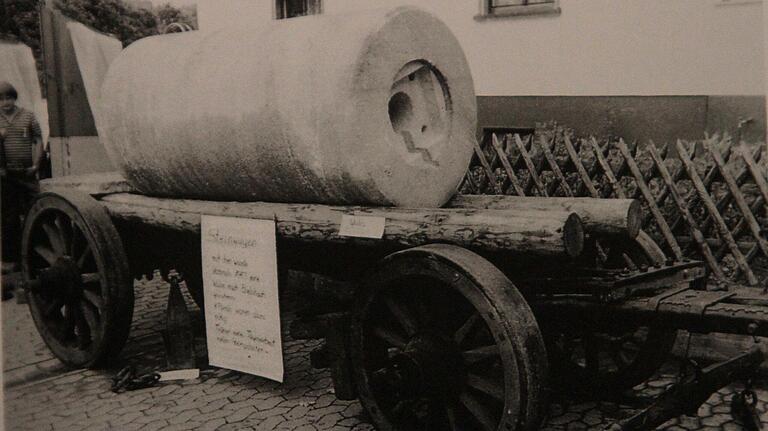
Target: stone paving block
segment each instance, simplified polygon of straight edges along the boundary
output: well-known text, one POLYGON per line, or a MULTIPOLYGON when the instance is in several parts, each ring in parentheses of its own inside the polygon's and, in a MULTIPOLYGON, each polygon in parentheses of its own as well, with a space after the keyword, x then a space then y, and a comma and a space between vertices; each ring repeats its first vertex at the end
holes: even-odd
POLYGON ((359 404, 350 404, 350 405, 346 407, 342 412, 341 410, 341 415, 348 418, 360 416, 362 413, 362 406, 359 404))
POLYGON ((165 431, 178 431, 191 430, 195 430, 199 428, 201 424, 199 422, 191 421, 187 421, 185 422, 176 424, 172 424, 162 430, 165 431))
POLYGON ((110 420, 109 423, 116 427, 121 427, 132 422, 140 417, 145 416, 140 412, 129 412, 117 417, 110 420))
POLYGON ((199 422, 207 422, 214 419, 224 418, 232 412, 228 410, 219 409, 221 410, 216 410, 206 413, 202 413, 198 415, 192 417, 191 419, 199 422))
POLYGON ((318 420, 315 424, 319 430, 326 430, 331 428, 337 425, 340 421, 344 419, 342 415, 338 413, 331 413, 323 416, 318 420))
POLYGON ((268 398, 261 401, 255 406, 259 410, 269 410, 275 407, 286 399, 280 396, 275 396, 268 398))
POLYGON ((200 414, 200 410, 196 409, 189 409, 179 413, 173 417, 167 420, 172 425, 178 424, 182 424, 188 421, 193 417, 200 414))
POLYGON ((308 406, 295 406, 284 415, 288 420, 292 420, 300 418, 305 416, 310 410, 308 406))
POLYGON ((339 425, 348 426, 346 427, 351 427, 360 423, 362 423, 361 422, 360 418, 356 417, 352 417, 348 418, 345 418, 338 422, 339 425))
POLYGON ((213 431, 226 424, 226 420, 223 418, 216 418, 208 420, 201 425, 199 429, 201 431, 213 431))
POLYGON ((719 427, 732 419, 729 414, 713 414, 712 416, 706 417, 701 419, 701 424, 706 427, 719 427))
MULTIPOLYGON (((224 399, 219 399, 207 402, 202 406, 197 409, 203 413, 208 413, 217 410, 219 410, 225 407, 230 403, 226 398, 224 399)), ((184 403, 179 404, 184 406, 184 403)))
POLYGON ((260 429, 268 430, 272 430, 276 428, 279 424, 285 421, 284 417, 280 415, 276 416, 272 416, 267 418, 262 422, 258 425, 262 428, 260 429))
POLYGON ((225 417, 227 423, 231 423, 238 422, 242 421, 252 414, 257 412, 256 408, 252 406, 247 406, 239 409, 233 413, 230 414, 225 417))
POLYGON ((276 407, 271 409, 259 410, 253 413, 249 417, 249 419, 262 420, 274 416, 281 416, 288 412, 291 409, 284 407, 276 407))

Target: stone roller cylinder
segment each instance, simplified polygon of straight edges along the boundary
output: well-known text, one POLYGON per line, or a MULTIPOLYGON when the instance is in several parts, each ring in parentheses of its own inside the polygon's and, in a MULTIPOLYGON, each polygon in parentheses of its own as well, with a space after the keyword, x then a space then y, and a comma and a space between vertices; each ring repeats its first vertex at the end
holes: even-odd
POLYGON ((111 65, 103 85, 99 134, 113 162, 136 189, 147 195, 214 200, 259 201, 423 207, 439 207, 453 195, 470 162, 476 130, 476 100, 470 70, 461 47, 447 26, 429 13, 410 7, 345 15, 322 15, 275 21, 266 25, 211 32, 188 32, 145 38, 128 47, 111 65))

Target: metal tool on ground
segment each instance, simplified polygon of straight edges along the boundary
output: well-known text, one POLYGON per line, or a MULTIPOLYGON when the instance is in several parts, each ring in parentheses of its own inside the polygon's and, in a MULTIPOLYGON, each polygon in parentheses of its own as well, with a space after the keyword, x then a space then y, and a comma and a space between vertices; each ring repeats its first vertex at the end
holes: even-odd
POLYGON ((170 287, 166 312, 166 327, 163 335, 165 343, 167 363, 168 370, 192 369, 196 368, 194 352, 194 339, 192 331, 191 319, 179 286, 180 279, 177 273, 172 273, 169 277, 170 287))
POLYGON ((134 367, 129 365, 125 367, 112 378, 112 392, 119 393, 152 387, 152 386, 156 385, 160 378, 159 374, 155 372, 144 374, 140 376, 136 376, 136 371, 134 367))
POLYGON ((751 380, 746 381, 745 389, 735 394, 731 402, 731 414, 737 421, 741 422, 745 429, 749 431, 757 431, 762 430, 762 426, 759 414, 756 408, 758 400, 756 393, 752 389, 751 380))
MULTIPOLYGON (((669 420, 682 414, 695 416, 699 408, 714 392, 738 378, 748 377, 764 360, 764 354, 756 347, 755 349, 724 362, 712 365, 701 370, 697 370, 681 382, 672 386, 653 403, 648 407, 637 414, 616 424, 611 425, 607 430, 618 431, 652 430, 669 420)), ((744 418, 751 415, 747 404, 744 404, 745 409, 740 417, 744 418)), ((755 421, 759 424, 759 418, 755 421)))

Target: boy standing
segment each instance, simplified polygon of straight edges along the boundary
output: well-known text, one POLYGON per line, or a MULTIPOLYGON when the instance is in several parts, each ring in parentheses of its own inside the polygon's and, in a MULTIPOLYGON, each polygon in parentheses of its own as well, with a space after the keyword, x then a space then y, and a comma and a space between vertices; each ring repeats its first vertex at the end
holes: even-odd
POLYGON ((16 105, 18 94, 15 88, 8 82, 0 81, 0 172, 2 199, 2 274, 17 271, 20 256, 22 224, 20 219, 27 209, 34 194, 38 191, 37 174, 44 153, 40 126, 32 112, 16 105))

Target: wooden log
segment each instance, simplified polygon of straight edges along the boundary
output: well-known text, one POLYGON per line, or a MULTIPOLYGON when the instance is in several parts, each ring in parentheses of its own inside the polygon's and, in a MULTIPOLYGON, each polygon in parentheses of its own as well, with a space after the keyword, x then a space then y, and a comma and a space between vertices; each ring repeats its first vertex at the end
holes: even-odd
POLYGON ((564 211, 577 213, 583 221, 586 231, 609 235, 624 236, 635 239, 641 227, 642 207, 638 200, 630 199, 600 199, 581 197, 529 197, 494 195, 475 196, 471 195, 457 195, 447 204, 448 208, 509 210, 520 212, 532 211, 548 213, 564 211))
POLYGON ((222 202, 155 198, 131 194, 116 194, 103 197, 101 201, 114 218, 171 229, 199 233, 201 215, 208 215, 275 220, 278 237, 308 242, 354 243, 361 245, 375 245, 383 242, 405 247, 442 242, 490 252, 506 252, 547 256, 577 257, 584 249, 584 225, 577 213, 562 211, 528 211, 524 213, 504 210, 468 209, 413 209, 393 207, 364 207, 303 204, 222 202), (382 239, 352 238, 339 235, 341 220, 344 214, 385 218, 385 227, 382 239))

